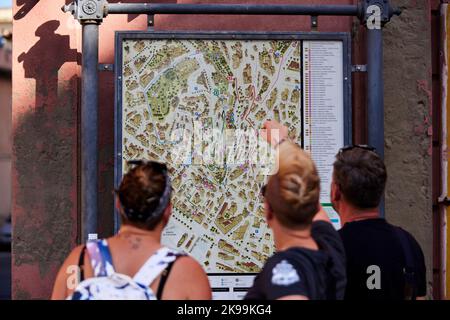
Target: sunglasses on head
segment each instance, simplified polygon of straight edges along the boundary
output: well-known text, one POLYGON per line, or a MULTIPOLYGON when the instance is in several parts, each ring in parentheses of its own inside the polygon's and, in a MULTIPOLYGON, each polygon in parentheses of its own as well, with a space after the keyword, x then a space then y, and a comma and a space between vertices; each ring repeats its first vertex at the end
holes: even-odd
POLYGON ((349 146, 345 146, 339 150, 339 153, 341 153, 358 148, 359 149, 367 150, 368 151, 375 152, 376 154, 376 148, 368 145, 347 145, 349 146))

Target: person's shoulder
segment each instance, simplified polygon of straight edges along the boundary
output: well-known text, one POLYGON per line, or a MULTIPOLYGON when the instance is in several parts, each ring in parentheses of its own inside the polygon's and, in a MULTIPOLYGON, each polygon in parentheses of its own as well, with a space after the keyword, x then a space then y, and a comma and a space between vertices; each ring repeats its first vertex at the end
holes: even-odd
POLYGON ((67 287, 67 281, 69 274, 74 270, 73 267, 76 266, 78 267, 81 253, 83 249, 84 245, 79 245, 72 250, 67 257, 64 262, 61 266, 56 277, 51 298, 53 300, 62 300, 66 298, 71 292, 67 287))
POLYGON ((351 238, 355 237, 359 237, 362 235, 366 235, 367 231, 374 232, 379 232, 393 226, 388 224, 385 219, 379 218, 375 219, 370 219, 348 222, 339 229, 338 234, 343 238, 351 237, 351 238))
POLYGON ((270 257, 267 259, 260 273, 263 278, 266 274, 271 274, 274 267, 283 261, 288 261, 289 263, 293 263, 295 262, 291 250, 286 250, 284 251, 280 251, 275 253, 270 257))
POLYGON ((323 249, 329 254, 333 257, 334 263, 339 265, 344 263, 346 254, 344 244, 342 237, 334 227, 331 223, 321 221, 313 222, 312 231, 312 235, 315 240, 319 245, 323 249))
POLYGON ((272 274, 272 270, 275 268, 286 265, 291 265, 297 268, 301 267, 311 259, 310 252, 306 250, 306 251, 299 248, 292 248, 287 250, 281 251, 276 253, 269 258, 267 260, 262 270, 262 274, 272 274))
POLYGON ((73 250, 72 248, 72 250, 67 257, 64 264, 72 265, 76 265, 80 262, 79 261, 82 251, 85 247, 85 245, 84 244, 76 246, 73 250))
POLYGON ((417 243, 417 240, 415 238, 410 232, 403 228, 399 226, 394 226, 397 228, 401 230, 401 232, 403 232, 408 238, 410 240, 417 243))
POLYGON ((177 292, 178 298, 183 297, 182 299, 194 299, 207 300, 211 299, 211 290, 208 278, 202 266, 193 258, 187 255, 181 255, 176 260, 173 266, 169 280, 169 284, 168 291, 177 292))
POLYGON ((304 278, 310 276, 314 270, 309 270, 310 272, 304 272, 307 259, 301 259, 295 250, 289 249, 288 250, 277 252, 267 260, 262 270, 254 281, 253 287, 250 289, 246 299, 253 300, 271 300, 302 297, 306 299, 309 295, 308 285, 309 281, 305 281, 304 278))
POLYGON ((185 278, 187 273, 191 279, 202 279, 207 278, 206 274, 202 266, 195 259, 188 255, 180 255, 176 260, 173 266, 172 272, 175 277, 185 278))
POLYGON ((320 242, 323 238, 326 241, 330 242, 335 242, 340 243, 341 239, 338 232, 332 224, 328 222, 322 221, 315 221, 312 225, 311 231, 312 235, 315 240, 320 242))
POLYGON ((283 260, 289 259, 287 260, 293 260, 295 255, 293 251, 294 250, 283 250, 285 251, 280 251, 275 253, 270 257, 267 259, 266 264, 267 265, 272 265, 283 260))
POLYGON ((317 220, 312 223, 312 230, 317 232, 317 231, 335 234, 337 233, 336 229, 334 227, 331 222, 321 220, 317 220))
POLYGON ((282 251, 278 252, 268 258, 261 271, 259 275, 262 280, 266 282, 273 278, 273 276, 281 271, 286 270, 303 270, 305 264, 305 260, 309 260, 300 251, 295 248, 282 251))
POLYGON ((405 234, 408 240, 414 248, 414 249, 422 251, 421 247, 419 243, 416 239, 410 232, 399 226, 394 226, 394 227, 399 229, 400 231, 401 232, 405 234))
POLYGON ((344 243, 347 241, 352 241, 354 238, 356 234, 357 236, 359 232, 360 233, 359 227, 357 225, 349 223, 348 223, 344 225, 337 231, 340 237, 344 243))
POLYGON ((192 270, 198 270, 199 268, 203 270, 201 266, 195 259, 188 255, 180 255, 177 259, 174 267, 174 269, 176 265, 179 269, 192 270))

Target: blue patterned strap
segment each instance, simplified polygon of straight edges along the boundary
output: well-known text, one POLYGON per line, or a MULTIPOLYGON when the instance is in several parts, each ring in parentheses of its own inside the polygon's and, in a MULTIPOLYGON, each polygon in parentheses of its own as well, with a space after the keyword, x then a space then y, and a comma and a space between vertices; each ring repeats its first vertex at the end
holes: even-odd
POLYGON ((104 239, 102 240, 89 241, 86 245, 87 251, 88 251, 91 264, 95 277, 100 277, 112 275, 115 271, 114 270, 113 263, 110 251, 108 245, 107 240, 104 239))
POLYGON ((163 247, 158 250, 147 260, 134 277, 134 281, 142 285, 150 286, 157 277, 174 261, 183 254, 177 251, 170 249, 166 247, 163 247))

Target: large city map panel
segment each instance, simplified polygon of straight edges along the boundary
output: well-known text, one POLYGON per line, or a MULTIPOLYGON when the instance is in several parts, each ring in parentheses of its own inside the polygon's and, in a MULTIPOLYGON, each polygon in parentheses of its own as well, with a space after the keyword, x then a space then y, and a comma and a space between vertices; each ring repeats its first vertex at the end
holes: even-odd
POLYGON ((124 40, 123 45, 122 90, 122 142, 123 172, 127 171, 126 159, 152 159, 168 163, 173 185, 173 214, 163 234, 163 244, 188 252, 200 261, 208 273, 257 273, 274 250, 272 235, 264 221, 262 199, 259 192, 266 179, 249 162, 238 165, 216 164, 176 164, 172 150, 176 148, 173 137, 181 129, 192 133, 199 122, 203 128, 220 130, 258 130, 266 119, 274 119, 288 125, 292 139, 300 142, 302 124, 301 113, 301 41, 195 40, 124 40))

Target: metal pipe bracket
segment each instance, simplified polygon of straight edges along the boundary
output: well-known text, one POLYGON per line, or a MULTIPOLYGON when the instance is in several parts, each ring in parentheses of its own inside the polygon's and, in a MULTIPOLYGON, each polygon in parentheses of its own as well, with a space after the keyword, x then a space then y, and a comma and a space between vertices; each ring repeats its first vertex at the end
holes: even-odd
POLYGON ((62 7, 62 12, 70 12, 81 24, 88 23, 95 23, 100 24, 107 15, 107 8, 108 4, 107 0, 76 0, 69 4, 62 7))
POLYGON ((368 20, 372 18, 375 15, 379 15, 381 26, 383 26, 390 21, 391 18, 395 15, 399 16, 402 12, 400 8, 391 6, 390 0, 363 0, 358 3, 358 12, 359 12, 358 16, 360 20, 361 24, 366 25, 368 20), (377 5, 378 9, 373 7, 377 5))

